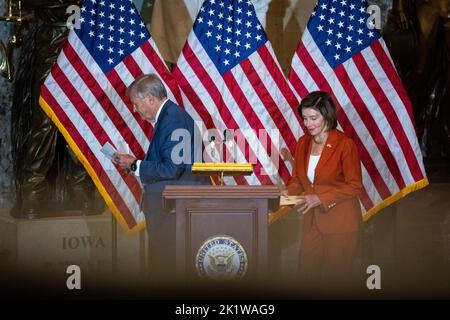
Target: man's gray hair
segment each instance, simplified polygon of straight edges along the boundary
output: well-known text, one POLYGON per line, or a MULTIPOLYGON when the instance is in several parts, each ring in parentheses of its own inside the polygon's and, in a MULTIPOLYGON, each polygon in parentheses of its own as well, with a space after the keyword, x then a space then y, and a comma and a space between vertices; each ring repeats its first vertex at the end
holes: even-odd
POLYGON ((156 74, 149 74, 147 75, 142 75, 136 79, 134 81, 127 89, 127 95, 129 96, 133 95, 138 97, 142 99, 151 95, 155 97, 160 100, 167 97, 167 93, 166 89, 164 85, 160 79, 156 74))

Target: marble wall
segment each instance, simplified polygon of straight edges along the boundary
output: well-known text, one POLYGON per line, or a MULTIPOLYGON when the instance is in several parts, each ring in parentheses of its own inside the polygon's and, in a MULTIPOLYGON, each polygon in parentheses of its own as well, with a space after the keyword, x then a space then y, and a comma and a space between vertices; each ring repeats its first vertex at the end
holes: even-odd
POLYGON ((375 4, 373 5, 377 5, 380 7, 381 15, 381 23, 382 29, 385 24, 386 24, 391 8, 392 8, 393 0, 367 0, 368 4, 370 5, 375 4))
MULTIPOLYGON (((7 208, 12 207, 14 199, 12 176, 11 142, 10 131, 11 133, 11 121, 12 93, 12 85, 9 81, 2 77, 0 77, 0 208, 7 208)), ((0 22, 0 40, 6 43, 10 33, 10 26, 3 22, 0 22)), ((0 1, 0 13, 2 16, 5 11, 5 1, 0 1)))

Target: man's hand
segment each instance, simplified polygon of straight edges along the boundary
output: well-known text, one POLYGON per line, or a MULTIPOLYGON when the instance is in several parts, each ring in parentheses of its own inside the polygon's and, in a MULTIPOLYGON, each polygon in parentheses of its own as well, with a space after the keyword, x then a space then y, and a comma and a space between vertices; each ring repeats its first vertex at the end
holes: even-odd
POLYGON ((313 194, 309 195, 305 195, 299 196, 299 203, 301 203, 302 204, 298 206, 297 211, 300 213, 305 214, 311 209, 320 205, 322 203, 321 202, 319 198, 316 194, 313 194))
POLYGON ((125 170, 128 172, 129 172, 131 165, 136 159, 136 158, 131 155, 117 152, 114 155, 114 162, 119 165, 120 168, 125 170))

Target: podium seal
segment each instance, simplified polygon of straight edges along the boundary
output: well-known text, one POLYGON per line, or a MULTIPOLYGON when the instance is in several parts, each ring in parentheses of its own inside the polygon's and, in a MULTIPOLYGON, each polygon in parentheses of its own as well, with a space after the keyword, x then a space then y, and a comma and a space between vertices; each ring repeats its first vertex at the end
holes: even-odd
POLYGON ((248 263, 246 252, 241 244, 235 239, 229 236, 215 236, 206 240, 200 247, 197 253, 195 262, 198 275, 203 278, 208 278, 216 280, 223 280, 240 279, 246 274, 248 263))

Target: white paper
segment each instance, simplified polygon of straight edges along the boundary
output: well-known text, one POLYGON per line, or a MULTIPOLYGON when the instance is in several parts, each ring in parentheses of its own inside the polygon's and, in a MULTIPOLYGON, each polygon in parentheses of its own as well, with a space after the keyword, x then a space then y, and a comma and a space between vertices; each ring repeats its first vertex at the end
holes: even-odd
POLYGON ((106 157, 112 161, 113 161, 114 157, 114 154, 117 152, 115 148, 108 142, 106 142, 101 149, 101 151, 106 157))

